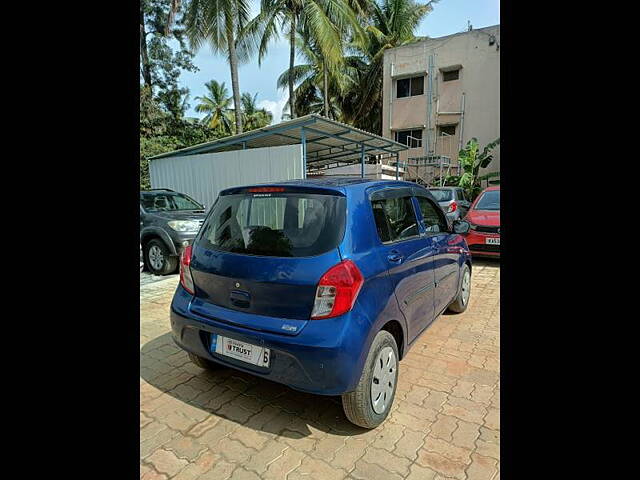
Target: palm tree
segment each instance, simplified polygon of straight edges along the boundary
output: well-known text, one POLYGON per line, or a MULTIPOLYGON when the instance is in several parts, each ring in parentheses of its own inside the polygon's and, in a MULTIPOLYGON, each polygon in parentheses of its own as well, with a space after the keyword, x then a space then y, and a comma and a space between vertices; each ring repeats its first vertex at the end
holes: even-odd
POLYGON ((238 71, 238 62, 248 60, 250 51, 238 45, 238 38, 248 21, 249 15, 248 0, 191 0, 186 15, 187 34, 193 49, 197 50, 205 43, 209 44, 214 52, 227 55, 230 68, 235 115, 235 129, 237 133, 242 133, 243 129, 238 71))
POLYGON ((383 63, 384 53, 387 49, 396 47, 416 41, 415 30, 426 15, 431 11, 436 0, 420 3, 414 0, 382 0, 371 4, 371 24, 366 27, 367 34, 364 42, 357 37, 348 49, 354 54, 350 59, 352 69, 356 74, 352 87, 342 99, 343 121, 375 133, 381 133, 383 63))
MULTIPOLYGON (((247 26, 244 32, 245 41, 252 44, 249 49, 257 48, 259 65, 266 54, 271 41, 278 39, 282 30, 289 38, 290 53, 289 58, 289 70, 294 71, 296 53, 296 35, 299 28, 307 30, 316 43, 328 65, 337 65, 341 63, 342 55, 343 34, 350 29, 357 35, 362 35, 356 14, 350 5, 360 3, 350 0, 261 0, 261 11, 247 26)), ((295 104, 294 77, 288 79, 289 105, 295 107, 290 110, 290 118, 296 118, 295 104)))
POLYGON ((208 95, 194 98, 201 102, 195 106, 196 112, 207 114, 203 120, 204 123, 222 135, 230 135, 233 131, 231 120, 231 104, 232 100, 228 95, 228 91, 224 82, 218 83, 215 79, 205 84, 208 91, 208 95))
POLYGON ((248 130, 258 129, 269 125, 273 119, 272 113, 263 108, 257 108, 257 93, 253 97, 248 92, 243 93, 241 98, 243 118, 244 124, 248 130))
MULTIPOLYGON (((277 82, 278 88, 284 88, 291 83, 298 85, 294 91, 294 111, 301 115, 306 115, 312 113, 322 114, 326 117, 340 120, 339 97, 349 81, 349 74, 354 74, 348 69, 339 69, 329 68, 328 63, 318 47, 305 31, 299 31, 296 43, 298 54, 304 59, 305 63, 295 65, 293 69, 288 69, 281 74, 277 82)), ((286 102, 286 106, 291 110, 290 100, 286 102)))

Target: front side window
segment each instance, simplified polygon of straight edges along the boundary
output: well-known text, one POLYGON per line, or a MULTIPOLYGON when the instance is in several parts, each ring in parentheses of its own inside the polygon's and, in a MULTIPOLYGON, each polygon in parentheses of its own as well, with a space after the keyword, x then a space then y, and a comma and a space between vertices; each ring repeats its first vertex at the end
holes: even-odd
POLYGON ((428 233, 435 233, 448 231, 447 223, 440 210, 426 197, 417 197, 417 198, 423 218, 425 228, 428 233))
POLYGON ((140 194, 140 205, 148 212, 172 211, 185 210, 202 210, 205 208, 194 200, 180 193, 169 192, 157 193, 153 192, 148 193, 144 192, 140 194))
POLYGON ((342 196, 310 194, 305 193, 251 194, 242 194, 226 195, 220 197, 203 227, 200 241, 205 248, 249 255, 289 257, 315 256, 337 247, 343 236, 346 210, 346 199, 342 196))
POLYGON ((372 205, 376 227, 380 240, 384 243, 399 241, 418 235, 417 221, 410 196, 405 197, 391 198, 372 201, 372 205))

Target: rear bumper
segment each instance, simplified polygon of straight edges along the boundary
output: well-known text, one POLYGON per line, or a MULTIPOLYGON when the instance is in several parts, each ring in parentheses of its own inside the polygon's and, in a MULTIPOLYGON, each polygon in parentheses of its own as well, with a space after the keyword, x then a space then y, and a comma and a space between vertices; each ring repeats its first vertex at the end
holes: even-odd
POLYGON ((474 231, 470 231, 465 237, 469 249, 472 256, 500 257, 500 245, 493 245, 485 243, 487 238, 500 238, 500 234, 484 233, 474 231))
POLYGON ((360 361, 361 349, 354 346, 352 336, 346 334, 351 313, 334 319, 309 321, 296 336, 258 331, 226 323, 221 320, 203 317, 190 311, 189 307, 192 297, 179 285, 171 306, 170 316, 173 339, 180 348, 212 361, 310 393, 326 395, 338 395, 354 389, 359 379, 361 371, 360 361), (271 349, 269 367, 260 367, 209 351, 210 341, 212 333, 271 349))

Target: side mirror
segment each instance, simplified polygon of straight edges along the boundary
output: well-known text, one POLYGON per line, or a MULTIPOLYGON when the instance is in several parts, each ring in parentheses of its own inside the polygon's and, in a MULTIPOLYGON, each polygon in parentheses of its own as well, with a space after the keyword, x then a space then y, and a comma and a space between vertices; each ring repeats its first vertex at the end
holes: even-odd
POLYGON ((464 234, 468 233, 470 229, 470 223, 464 220, 457 220, 453 222, 452 229, 454 233, 459 234, 464 234))

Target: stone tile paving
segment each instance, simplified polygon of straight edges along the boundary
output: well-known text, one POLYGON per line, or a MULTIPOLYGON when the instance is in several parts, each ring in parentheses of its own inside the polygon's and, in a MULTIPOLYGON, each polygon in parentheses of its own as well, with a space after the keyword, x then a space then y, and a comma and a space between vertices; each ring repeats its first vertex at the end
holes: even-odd
POLYGON ((500 459, 499 301, 500 269, 499 262, 475 260, 472 278, 472 295, 468 311, 459 315, 443 315, 434 321, 401 363, 396 398, 390 415, 384 424, 371 431, 354 426, 345 419, 339 397, 315 396, 294 391, 284 386, 226 368, 206 372, 189 362, 187 355, 175 346, 170 335, 168 308, 179 278, 174 276, 141 285, 140 308, 140 479, 206 480, 275 479, 299 480, 304 479, 420 480, 437 479, 481 480, 499 479, 500 459))

